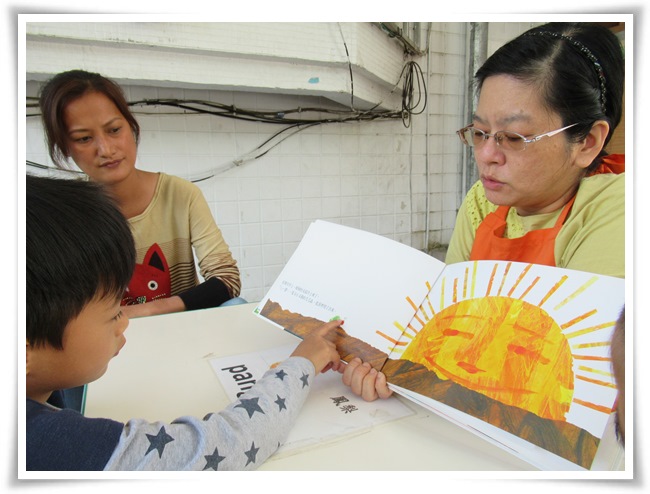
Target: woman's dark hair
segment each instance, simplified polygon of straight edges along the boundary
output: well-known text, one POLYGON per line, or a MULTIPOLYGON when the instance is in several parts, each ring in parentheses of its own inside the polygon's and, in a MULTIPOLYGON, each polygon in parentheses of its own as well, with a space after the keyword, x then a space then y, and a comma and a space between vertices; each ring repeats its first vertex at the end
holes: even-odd
MULTIPOLYGON (((611 125, 603 147, 607 145, 621 118, 623 107, 624 75, 624 54, 618 38, 607 28, 597 24, 587 23, 549 23, 531 29, 499 48, 482 66, 476 73, 475 80, 479 92, 486 78, 497 75, 510 75, 537 87, 548 109, 560 115, 563 125, 580 124, 565 131, 569 141, 577 142, 585 138, 596 120, 605 120, 611 125)), ((587 173, 598 167, 601 157, 608 154, 602 149, 600 154, 588 168, 587 173)))
POLYGON ((61 350, 64 329, 93 298, 121 297, 131 279, 135 264, 135 246, 128 222, 100 184, 88 181, 59 179, 26 175, 26 336, 30 344, 35 346, 48 344, 61 350))
POLYGON ((81 70, 73 70, 57 74, 42 87, 39 96, 39 103, 43 125, 45 130, 49 154, 54 164, 61 168, 65 168, 65 163, 69 155, 67 140, 67 131, 64 120, 64 112, 68 104, 90 92, 98 92, 109 98, 128 122, 137 144, 139 140, 140 128, 137 121, 131 112, 122 90, 118 84, 102 75, 81 70))

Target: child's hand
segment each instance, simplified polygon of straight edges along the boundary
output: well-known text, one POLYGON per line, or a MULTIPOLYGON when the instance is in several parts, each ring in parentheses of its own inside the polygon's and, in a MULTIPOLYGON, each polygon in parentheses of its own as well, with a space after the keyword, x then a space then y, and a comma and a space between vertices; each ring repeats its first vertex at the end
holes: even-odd
POLYGON ((316 370, 316 375, 320 372, 324 372, 330 369, 338 370, 343 364, 337 351, 336 346, 332 341, 336 339, 335 330, 344 322, 340 320, 328 322, 305 338, 294 351, 291 356, 300 356, 309 359, 313 364, 316 370))
POLYGON ((388 387, 385 375, 375 369, 368 363, 364 363, 358 358, 354 358, 348 363, 343 372, 342 380, 345 385, 350 387, 353 393, 361 397, 366 401, 373 401, 378 398, 385 399, 391 396, 393 392, 388 387))

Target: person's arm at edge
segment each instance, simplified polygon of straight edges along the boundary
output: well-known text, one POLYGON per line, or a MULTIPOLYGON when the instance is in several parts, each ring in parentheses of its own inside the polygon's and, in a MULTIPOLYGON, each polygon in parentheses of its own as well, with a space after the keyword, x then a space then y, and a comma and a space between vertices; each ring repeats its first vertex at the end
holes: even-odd
POLYGON ((223 282, 217 278, 210 278, 204 282, 175 296, 156 300, 142 304, 125 306, 122 311, 130 318, 164 314, 178 312, 210 308, 219 306, 223 303, 231 298, 227 288, 223 282))

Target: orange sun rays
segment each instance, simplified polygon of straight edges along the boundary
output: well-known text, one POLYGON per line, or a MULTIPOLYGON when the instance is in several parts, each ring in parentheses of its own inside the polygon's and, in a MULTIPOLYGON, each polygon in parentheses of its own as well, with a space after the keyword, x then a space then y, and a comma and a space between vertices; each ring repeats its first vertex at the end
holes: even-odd
MULTIPOLYGON (((411 360, 417 342, 419 352, 426 352, 430 368, 443 379, 449 378, 466 387, 481 392, 492 369, 499 366, 514 365, 509 360, 507 365, 497 353, 504 353, 503 347, 492 343, 507 337, 499 334, 509 331, 525 334, 529 341, 543 324, 546 329, 536 337, 541 341, 537 349, 514 345, 518 355, 535 354, 540 361, 538 350, 544 346, 552 361, 550 367, 554 374, 546 377, 533 373, 526 378, 532 380, 553 379, 556 386, 562 376, 561 392, 556 396, 558 413, 564 414, 571 402, 608 415, 612 408, 583 400, 573 396, 574 379, 589 384, 609 388, 614 387, 612 374, 592 365, 602 362, 609 363, 610 358, 589 353, 591 349, 609 346, 609 338, 585 343, 579 340, 586 336, 593 339, 598 331, 613 328, 615 320, 589 325, 589 320, 598 314, 597 309, 592 309, 561 322, 550 316, 549 312, 556 313, 587 292, 597 279, 597 275, 565 294, 569 275, 563 274, 545 291, 535 290, 540 280, 539 275, 530 279, 529 273, 533 265, 527 265, 516 276, 511 261, 493 265, 484 289, 479 287, 476 262, 466 267, 461 275, 452 279, 441 278, 439 294, 432 292, 430 282, 426 284, 428 293, 420 306, 407 296, 406 301, 415 310, 415 315, 405 328, 396 322, 397 335, 393 336, 381 331, 376 332, 389 343, 388 353, 411 360), (486 330, 491 332, 490 339, 481 334, 485 348, 476 343, 472 349, 489 368, 473 372, 483 379, 471 375, 469 380, 442 369, 443 356, 437 353, 445 338, 453 333, 444 333, 443 327, 451 327, 449 320, 456 326, 463 324, 460 306, 476 315, 471 327, 477 326, 475 321, 493 317, 486 330), (521 303, 498 305, 496 299, 514 299, 521 303), (424 350, 433 343, 423 343, 425 332, 427 342, 436 341, 436 350, 424 350), (548 310, 542 308, 560 296, 559 301, 548 310), (446 323, 439 323, 442 311, 447 313, 446 323), (434 304, 431 298, 439 296, 438 303, 434 304), (449 311, 456 306, 452 315, 449 311), (499 352, 492 348, 500 348, 499 352)), ((509 369, 503 388, 521 388, 530 385, 517 370, 509 369)), ((548 405, 533 403, 530 397, 516 405, 533 411, 548 405)), ((499 390, 494 390, 493 397, 501 402, 504 398, 499 390)), ((463 361, 454 363, 467 369, 476 367, 463 361)), ((455 347, 455 358, 461 351, 455 347)))

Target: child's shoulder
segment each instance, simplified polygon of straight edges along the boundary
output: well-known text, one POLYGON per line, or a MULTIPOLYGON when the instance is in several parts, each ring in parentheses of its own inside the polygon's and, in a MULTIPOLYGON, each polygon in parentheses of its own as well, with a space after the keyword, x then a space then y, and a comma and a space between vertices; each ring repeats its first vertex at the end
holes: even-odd
POLYGON ((123 430, 123 424, 109 419, 90 419, 73 410, 59 409, 53 406, 27 399, 25 428, 26 464, 27 470, 51 471, 56 470, 102 470, 113 453, 123 430))

